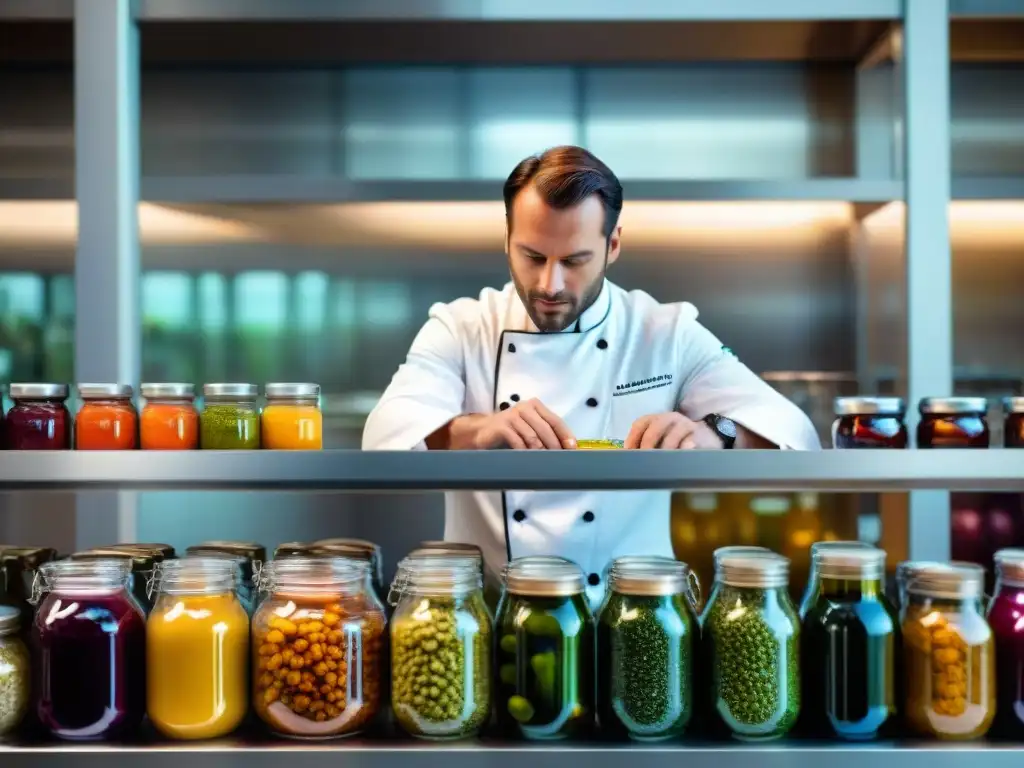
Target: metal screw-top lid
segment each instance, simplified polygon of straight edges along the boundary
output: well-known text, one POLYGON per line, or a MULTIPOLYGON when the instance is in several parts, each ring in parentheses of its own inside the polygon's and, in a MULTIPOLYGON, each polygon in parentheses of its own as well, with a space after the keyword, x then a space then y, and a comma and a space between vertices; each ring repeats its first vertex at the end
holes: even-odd
POLYGON ((854 546, 845 548, 835 547, 821 549, 813 553, 814 565, 821 578, 844 580, 878 580, 884 576, 886 553, 881 549, 870 547, 854 546))
POLYGON ((686 564, 663 557, 626 556, 613 561, 608 574, 609 590, 620 594, 640 596, 661 596, 685 594, 688 588, 689 569, 686 564))
POLYGON ((906 589, 909 593, 935 599, 966 599, 982 597, 984 587, 985 569, 979 565, 956 562, 944 564, 928 564, 914 571, 907 580, 906 589))
POLYGON ((1018 548, 1005 548, 996 552, 994 556, 995 569, 998 578, 1003 581, 1016 586, 1024 586, 1024 549, 1018 548))
POLYGON ((505 579, 507 591, 512 594, 527 596, 546 597, 561 597, 581 594, 586 590, 583 572, 576 564, 569 562, 554 562, 542 563, 535 561, 522 563, 514 559, 509 565, 505 579))
POLYGON ((203 385, 203 394, 206 399, 230 399, 234 398, 245 399, 255 399, 258 395, 258 385, 249 383, 208 383, 203 385))
POLYGON ((747 554, 768 553, 772 552, 768 548, 756 546, 734 545, 721 547, 714 550, 713 557, 713 561, 716 572, 717 571, 720 560, 726 556, 747 554))
POLYGON ((789 559, 770 551, 766 551, 735 554, 728 554, 718 559, 716 566, 716 579, 729 586, 744 588, 773 588, 788 586, 789 567, 790 563, 789 559))
POLYGON ((112 383, 81 383, 76 386, 80 396, 83 400, 104 399, 127 399, 133 396, 134 391, 131 385, 112 383))
POLYGON ((889 397, 839 397, 834 400, 834 413, 838 416, 872 415, 902 417, 906 413, 905 403, 901 398, 889 397))
POLYGON ((195 389, 193 384, 189 383, 143 383, 140 387, 140 392, 143 397, 147 399, 193 399, 195 395, 195 389))
POLYGON ((1008 397, 1003 399, 1002 403, 1004 411, 1008 414, 1019 414, 1024 413, 1024 397, 1008 397))
POLYGON ((320 391, 320 385, 313 383, 267 383, 265 386, 265 396, 269 399, 313 399, 319 397, 320 391))
POLYGON ((9 389, 9 395, 12 400, 65 400, 69 394, 69 388, 67 384, 47 383, 11 383, 9 389))
POLYGON ((0 605, 0 637, 16 634, 20 628, 20 610, 12 606, 0 605))
POLYGON ((945 415, 956 415, 985 414, 988 410, 988 400, 983 397, 933 397, 921 399, 919 407, 920 414, 945 415))

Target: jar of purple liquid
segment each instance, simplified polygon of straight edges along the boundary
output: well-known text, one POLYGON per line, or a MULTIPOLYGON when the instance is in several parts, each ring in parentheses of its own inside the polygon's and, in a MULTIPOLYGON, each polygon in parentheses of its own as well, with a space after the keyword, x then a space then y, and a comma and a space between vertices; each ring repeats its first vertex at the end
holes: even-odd
POLYGON ((80 561, 65 560, 46 564, 41 568, 36 583, 35 598, 41 597, 34 624, 34 642, 38 653, 39 685, 37 708, 39 718, 52 735, 66 740, 109 740, 134 735, 145 714, 145 621, 142 611, 130 594, 131 561, 123 559, 80 561))
POLYGON ((996 717, 992 734, 1019 739, 1024 736, 1024 549, 1002 549, 995 553, 996 586, 988 611, 988 620, 994 635, 996 652, 997 696, 996 717))
POLYGON ((71 419, 65 403, 70 390, 66 384, 15 383, 10 385, 10 397, 13 402, 4 425, 4 444, 8 450, 68 450, 71 445, 71 419))

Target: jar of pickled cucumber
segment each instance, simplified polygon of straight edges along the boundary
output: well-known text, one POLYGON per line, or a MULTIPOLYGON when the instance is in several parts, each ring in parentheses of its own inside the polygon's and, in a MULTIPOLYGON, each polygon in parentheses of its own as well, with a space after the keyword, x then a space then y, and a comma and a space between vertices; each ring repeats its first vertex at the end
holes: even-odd
POLYGON ((253 700, 255 712, 275 733, 296 738, 325 739, 352 735, 363 731, 381 709, 382 640, 386 623, 383 609, 369 588, 368 570, 337 558, 295 558, 269 561, 257 578, 264 597, 252 621, 253 677, 253 700))
POLYGON ((598 657, 598 704, 602 729, 610 734, 642 740, 660 740, 682 735, 690 721, 693 710, 693 655, 698 643, 699 633, 688 566, 665 558, 625 557, 615 560, 608 574, 608 596, 598 616, 597 629, 598 657))
POLYGON ((459 739, 476 735, 490 715, 492 667, 491 663, 493 622, 483 600, 480 570, 471 558, 445 558, 420 555, 401 560, 389 598, 395 608, 391 623, 392 689, 392 707, 398 724, 411 735, 434 740, 459 739))
POLYGON ((595 713, 595 621, 586 597, 584 573, 576 564, 555 559, 545 562, 536 557, 510 562, 505 575, 505 587, 496 621, 498 640, 498 680, 497 715, 501 731, 531 739, 551 739, 585 737, 592 733, 595 713))
POLYGON ((958 563, 925 567, 914 572, 906 584, 907 603, 903 613, 903 632, 906 703, 905 712, 907 725, 919 734, 942 739, 971 739, 986 735, 996 713, 995 654, 993 634, 984 616, 982 605, 985 573, 981 566, 958 563))
POLYGON ((701 618, 702 627, 703 661, 717 727, 726 730, 738 739, 751 741, 777 738, 786 734, 796 722, 800 708, 800 627, 798 615, 788 593, 789 560, 772 552, 755 552, 719 555, 716 564, 715 582, 701 618))

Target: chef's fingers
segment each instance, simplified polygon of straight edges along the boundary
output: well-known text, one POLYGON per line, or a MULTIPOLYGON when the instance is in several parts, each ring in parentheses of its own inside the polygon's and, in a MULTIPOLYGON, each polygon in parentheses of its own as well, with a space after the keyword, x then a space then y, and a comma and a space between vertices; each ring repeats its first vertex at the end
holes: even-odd
POLYGON ((655 417, 652 415, 639 418, 635 421, 624 443, 624 449, 639 449, 641 440, 648 425, 655 417))
POLYGON ((552 429, 559 441, 562 448, 569 449, 575 449, 577 444, 575 437, 569 428, 562 419, 547 408, 543 403, 536 399, 532 399, 528 404, 532 404, 537 412, 552 429))
POLYGON ((562 448, 562 444, 552 427, 537 410, 526 408, 519 409, 522 419, 531 427, 544 448, 555 450, 562 448))
POLYGON ((658 448, 666 434, 673 424, 672 414, 661 414, 653 419, 647 427, 640 442, 640 448, 644 450, 649 450, 658 448))
POLYGON ((507 422, 502 424, 498 427, 497 432, 501 439, 508 448, 518 450, 522 450, 528 448, 524 440, 513 426, 507 422))
POLYGON ((509 420, 509 425, 518 435, 522 440, 526 449, 541 449, 545 447, 542 442, 531 425, 524 419, 520 413, 515 413, 509 420))
POLYGON ((692 435, 694 427, 693 423, 688 420, 680 419, 675 419, 667 430, 662 439, 659 447, 665 449, 670 449, 691 448, 695 447, 692 439, 692 435), (690 445, 686 446, 688 440, 690 445))
POLYGON ((680 448, 684 450, 693 450, 697 449, 697 445, 692 433, 683 440, 680 448))

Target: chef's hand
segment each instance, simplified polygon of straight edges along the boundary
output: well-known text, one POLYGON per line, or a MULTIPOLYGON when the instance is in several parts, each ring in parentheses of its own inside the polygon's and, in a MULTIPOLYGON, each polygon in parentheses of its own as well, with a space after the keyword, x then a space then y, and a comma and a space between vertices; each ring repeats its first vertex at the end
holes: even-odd
POLYGON ((474 426, 473 447, 479 450, 499 448, 526 449, 576 449, 576 440, 564 421, 536 399, 530 399, 505 410, 479 417, 479 421, 474 426))
POLYGON ((641 417, 635 421, 624 443, 625 449, 723 449, 722 439, 703 421, 695 422, 677 412, 668 412, 641 417))

